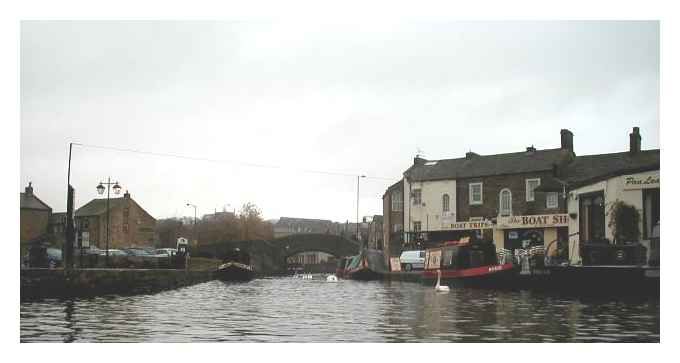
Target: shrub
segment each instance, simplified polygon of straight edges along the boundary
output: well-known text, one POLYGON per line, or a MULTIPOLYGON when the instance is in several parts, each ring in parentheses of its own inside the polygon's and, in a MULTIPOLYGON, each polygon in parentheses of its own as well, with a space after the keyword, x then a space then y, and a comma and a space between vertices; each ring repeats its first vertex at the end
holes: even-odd
POLYGON ((610 218, 608 225, 609 228, 611 228, 615 243, 620 241, 624 242, 639 241, 640 235, 641 234, 639 225, 640 221, 640 213, 635 207, 624 202, 618 200, 609 207, 608 214, 610 218))

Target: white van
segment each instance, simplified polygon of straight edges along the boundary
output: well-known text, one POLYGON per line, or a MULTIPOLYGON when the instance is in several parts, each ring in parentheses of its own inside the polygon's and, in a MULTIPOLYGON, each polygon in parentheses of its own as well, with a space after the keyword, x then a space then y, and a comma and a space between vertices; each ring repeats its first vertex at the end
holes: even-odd
POLYGON ((425 255, 425 251, 415 250, 411 251, 403 251, 400 257, 400 262, 402 269, 406 271, 410 271, 414 269, 424 269, 425 255))

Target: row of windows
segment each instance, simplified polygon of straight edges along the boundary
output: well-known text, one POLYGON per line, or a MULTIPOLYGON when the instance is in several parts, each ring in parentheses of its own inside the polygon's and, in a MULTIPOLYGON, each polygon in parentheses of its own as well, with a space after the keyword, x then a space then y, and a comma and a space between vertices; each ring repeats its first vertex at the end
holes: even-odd
MULTIPOLYGON (((469 183, 469 205, 479 205, 483 204, 483 182, 469 183)), ((499 192, 500 215, 508 215, 512 214, 512 194, 509 189, 505 188, 499 192)), ((535 201, 535 190, 540 184, 540 178, 534 178, 530 179, 525 179, 526 197, 526 202, 535 201)), ((558 207, 558 193, 554 192, 546 193, 546 208, 552 209, 558 207)), ((400 192, 393 192, 392 197, 392 211, 401 211, 403 206, 400 192), (399 208, 395 210, 395 206, 399 208)), ((414 189, 412 192, 413 205, 422 205, 422 193, 421 189, 414 189)), ((442 212, 450 212, 450 197, 447 193, 442 196, 442 212)))
MULTIPOLYGON (((482 181, 477 183, 469 183, 469 204, 472 205, 483 204, 483 185, 482 181)), ((535 194, 534 190, 539 186, 541 181, 540 178, 534 178, 530 179, 525 179, 526 201, 529 202, 535 200, 535 194)), ((507 189, 503 189, 501 192, 501 202, 503 199, 503 193, 506 192, 506 197, 509 196, 510 191, 507 189)))

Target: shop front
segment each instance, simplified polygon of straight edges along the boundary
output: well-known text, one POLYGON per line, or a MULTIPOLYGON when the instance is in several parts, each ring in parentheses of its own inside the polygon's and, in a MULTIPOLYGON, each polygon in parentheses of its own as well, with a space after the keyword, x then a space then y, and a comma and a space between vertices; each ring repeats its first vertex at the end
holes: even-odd
POLYGON ((568 232, 569 218, 569 214, 548 214, 544 215, 527 215, 499 217, 497 223, 494 227, 494 239, 497 249, 505 249, 513 251, 517 249, 527 249, 534 246, 542 246, 547 249, 546 253, 551 256, 556 255, 560 250, 564 248, 563 244, 566 243, 568 232))
POLYGON ((658 242, 658 236, 653 233, 659 230, 660 218, 660 184, 659 169, 645 172, 613 177, 574 189, 570 193, 569 206, 569 214, 577 217, 570 221, 569 232, 574 235, 573 240, 570 244, 570 258, 572 263, 576 264, 581 262, 581 247, 586 244, 598 243, 603 244, 614 244, 629 243, 638 241, 617 241, 611 226, 611 216, 609 211, 614 203, 621 202, 633 207, 639 212, 639 241, 646 249, 645 261, 658 256, 658 243, 652 245, 651 241, 654 237, 658 242))

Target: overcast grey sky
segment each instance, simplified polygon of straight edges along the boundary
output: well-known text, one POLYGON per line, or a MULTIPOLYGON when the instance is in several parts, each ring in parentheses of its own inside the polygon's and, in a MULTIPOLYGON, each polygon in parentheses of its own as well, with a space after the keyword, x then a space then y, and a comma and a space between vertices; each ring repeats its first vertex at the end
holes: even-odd
POLYGON ((520 151, 531 144, 538 148, 559 148, 559 129, 573 130, 575 150, 578 155, 623 151, 628 148, 628 134, 633 126, 641 127, 643 148, 659 148, 659 22, 629 21, 585 22, 463 22, 407 24, 349 24, 209 22, 120 22, 21 22, 21 189, 32 180, 36 194, 56 211, 65 211, 68 143, 73 142, 280 166, 272 169, 117 152, 74 146, 71 178, 76 191, 77 208, 96 196, 95 185, 108 176, 118 180, 144 208, 157 218, 194 214, 185 205, 188 201, 199 206, 199 214, 237 207, 248 201, 258 204, 267 219, 288 216, 354 221, 356 210, 356 177, 301 173, 296 169, 313 169, 390 178, 394 180, 361 179, 360 215, 382 214, 381 197, 386 187, 399 179, 419 147, 429 159, 462 157, 468 149, 483 154, 520 151))

